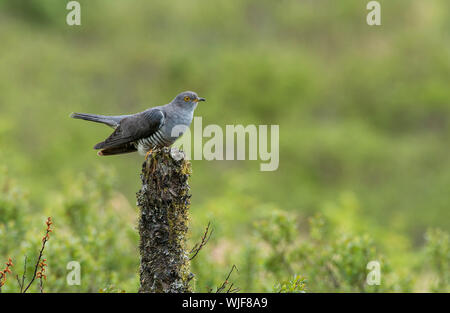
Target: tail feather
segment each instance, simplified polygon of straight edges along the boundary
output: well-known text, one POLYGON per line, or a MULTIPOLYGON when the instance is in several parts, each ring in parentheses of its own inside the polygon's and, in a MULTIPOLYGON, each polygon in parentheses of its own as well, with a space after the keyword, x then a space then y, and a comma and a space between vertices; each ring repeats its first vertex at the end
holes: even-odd
POLYGON ((137 151, 137 150, 133 144, 126 144, 120 146, 108 148, 101 150, 97 153, 100 156, 104 156, 120 154, 129 153, 137 151))
POLYGON ((96 144, 94 147, 95 150, 103 149, 105 146, 106 145, 104 141, 101 142, 96 144))
POLYGON ((92 114, 78 113, 73 113, 69 116, 76 119, 80 119, 105 124, 112 127, 117 127, 121 120, 127 116, 108 116, 92 114))

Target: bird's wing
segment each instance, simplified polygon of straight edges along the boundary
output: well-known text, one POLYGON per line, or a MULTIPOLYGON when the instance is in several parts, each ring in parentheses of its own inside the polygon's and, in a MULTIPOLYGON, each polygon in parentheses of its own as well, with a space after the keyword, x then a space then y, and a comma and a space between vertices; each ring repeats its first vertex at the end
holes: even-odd
POLYGON ((160 129, 164 122, 165 117, 164 112, 159 109, 154 109, 137 114, 122 119, 114 132, 104 141, 97 144, 93 149, 102 149, 109 148, 136 141, 140 139, 150 137, 155 132, 160 129))

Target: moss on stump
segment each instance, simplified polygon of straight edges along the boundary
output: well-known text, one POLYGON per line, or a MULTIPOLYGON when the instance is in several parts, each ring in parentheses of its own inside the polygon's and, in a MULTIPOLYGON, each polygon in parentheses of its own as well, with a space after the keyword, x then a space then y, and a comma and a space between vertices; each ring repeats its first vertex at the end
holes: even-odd
POLYGON ((184 154, 176 149, 163 148, 153 151, 152 155, 144 162, 141 175, 142 187, 137 194, 137 203, 140 209, 139 227, 140 239, 140 255, 141 259, 140 270, 140 292, 191 292, 189 282, 193 276, 190 271, 189 256, 186 250, 186 237, 188 229, 190 198, 188 179, 191 173, 191 164, 184 158, 184 154))

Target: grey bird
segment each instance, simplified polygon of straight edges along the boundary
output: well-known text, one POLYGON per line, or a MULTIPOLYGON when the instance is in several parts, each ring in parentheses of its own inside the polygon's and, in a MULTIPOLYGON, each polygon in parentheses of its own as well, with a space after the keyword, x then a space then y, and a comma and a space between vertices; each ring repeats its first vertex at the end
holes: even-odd
POLYGON ((103 141, 95 145, 94 149, 99 150, 98 155, 102 156, 128 153, 138 151, 140 154, 147 155, 155 148, 167 147, 173 144, 191 124, 194 112, 199 101, 205 101, 205 99, 198 96, 195 92, 187 91, 179 94, 168 104, 151 108, 139 113, 129 115, 109 116, 92 114, 76 113, 71 114, 71 118, 81 119, 105 124, 115 129, 111 135, 103 141))

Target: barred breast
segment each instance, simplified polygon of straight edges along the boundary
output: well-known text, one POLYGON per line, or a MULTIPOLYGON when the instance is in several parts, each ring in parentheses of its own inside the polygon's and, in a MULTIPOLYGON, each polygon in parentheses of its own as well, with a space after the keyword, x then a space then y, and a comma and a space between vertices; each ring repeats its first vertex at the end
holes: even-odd
POLYGON ((139 153, 144 154, 148 152, 150 150, 155 148, 160 147, 168 146, 172 144, 171 140, 170 140, 164 136, 160 129, 154 133, 149 137, 145 138, 139 140, 134 143, 136 148, 137 150, 138 148, 139 153))

